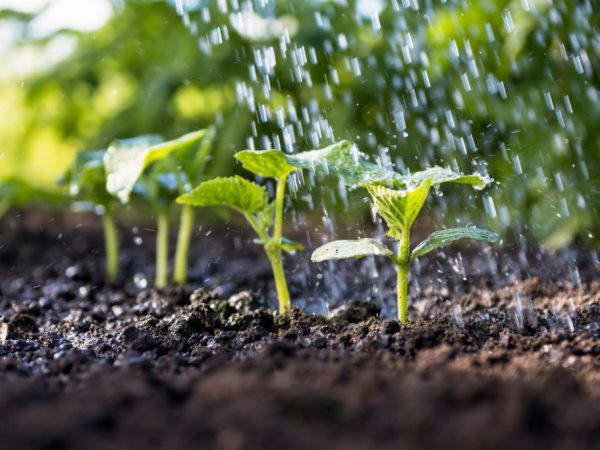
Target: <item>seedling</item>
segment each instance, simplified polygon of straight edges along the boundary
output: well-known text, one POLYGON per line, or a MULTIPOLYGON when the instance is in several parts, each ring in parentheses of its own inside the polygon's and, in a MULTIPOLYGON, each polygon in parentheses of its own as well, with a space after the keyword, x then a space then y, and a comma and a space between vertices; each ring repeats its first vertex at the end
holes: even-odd
MULTIPOLYGON (((361 176, 360 165, 355 165, 355 177, 353 181, 366 187, 372 199, 375 211, 383 218, 388 227, 388 235, 399 243, 397 254, 377 239, 344 240, 334 241, 317 248, 310 257, 314 263, 327 260, 371 256, 385 256, 395 264, 397 273, 397 289, 398 317, 401 322, 407 322, 408 298, 408 277, 410 264, 419 257, 436 249, 444 247, 460 239, 471 239, 495 243, 501 239, 497 234, 487 230, 475 228, 455 228, 436 231, 410 251, 410 229, 422 208, 432 187, 447 182, 468 184, 480 189, 489 184, 489 178, 477 174, 467 175, 455 173, 447 169, 436 167, 405 176, 389 172, 377 171, 377 166, 361 158, 361 165, 367 168, 369 172, 361 176), (398 189, 393 189, 384 185, 386 183, 398 189)), ((347 168, 339 168, 341 175, 347 174, 347 168)))
POLYGON ((277 150, 269 150, 259 151, 247 150, 239 152, 235 155, 244 168, 262 177, 276 179, 276 184, 274 200, 270 202, 266 188, 238 176, 230 177, 221 177, 206 181, 190 192, 181 196, 176 200, 181 204, 201 207, 222 205, 231 207, 243 215, 259 237, 255 242, 263 246, 272 267, 279 304, 280 314, 290 310, 291 304, 282 262, 281 250, 292 254, 303 248, 302 244, 285 239, 282 235, 284 200, 288 176, 293 172, 308 168, 326 167, 334 162, 337 154, 338 147, 326 150, 318 150, 289 155, 277 150))
MULTIPOLYGON (((106 189, 124 204, 129 203, 132 191, 136 193, 150 204, 157 217, 156 268, 155 286, 160 288, 166 286, 168 275, 167 267, 168 258, 169 214, 171 206, 177 196, 190 190, 192 185, 199 183, 203 177, 214 137, 214 130, 210 128, 190 133, 172 141, 164 142, 160 136, 150 135, 116 141, 111 144, 104 158, 104 165, 107 174, 106 189)), ((194 219, 192 207, 182 207, 174 267, 174 280, 178 283, 185 283, 187 276, 187 264, 190 241, 194 219)))
POLYGON ((77 204, 79 210, 91 210, 102 216, 106 259, 106 275, 109 280, 115 280, 118 273, 119 250, 117 232, 114 219, 114 198, 106 191, 106 177, 103 162, 105 150, 87 151, 78 152, 71 166, 60 179, 59 183, 68 185, 71 197, 79 200, 77 204))

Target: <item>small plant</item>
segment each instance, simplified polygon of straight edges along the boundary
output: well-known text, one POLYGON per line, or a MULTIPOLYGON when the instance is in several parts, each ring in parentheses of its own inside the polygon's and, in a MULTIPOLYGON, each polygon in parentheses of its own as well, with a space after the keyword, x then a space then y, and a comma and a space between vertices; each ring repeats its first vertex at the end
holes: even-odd
MULTIPOLYGON (((446 229, 434 232, 410 252, 410 230, 425 202, 431 187, 447 182, 453 182, 472 185, 477 188, 483 188, 489 183, 489 179, 477 174, 467 175, 455 173, 447 169, 436 167, 405 176, 389 172, 378 171, 377 166, 360 157, 360 164, 355 165, 353 181, 366 187, 372 199, 375 211, 383 218, 388 227, 388 235, 399 243, 397 254, 377 239, 344 240, 334 241, 317 248, 313 253, 311 258, 314 263, 327 260, 369 256, 385 256, 395 264, 397 273, 397 289, 398 317, 401 322, 407 322, 408 296, 408 283, 409 267, 412 261, 432 250, 446 246, 460 239, 472 239, 494 243, 501 239, 498 235, 490 231, 471 227, 446 229), (361 166, 368 170, 361 176, 361 166), (386 183, 398 188, 394 189, 385 186, 386 183)), ((342 176, 348 173, 348 168, 337 168, 342 176)))
MULTIPOLYGON (((168 256, 169 212, 176 197, 190 190, 192 186, 200 182, 203 177, 214 137, 214 130, 211 128, 190 133, 171 141, 164 142, 160 136, 150 135, 116 141, 111 144, 104 157, 104 165, 107 174, 106 189, 124 204, 129 203, 133 191, 150 204, 157 218, 156 267, 155 286, 160 288, 166 285, 168 277, 168 256)), ((178 283, 185 283, 187 276, 187 264, 190 241, 194 219, 192 207, 182 207, 174 267, 174 280, 178 283)))
POLYGON ((272 267, 279 304, 280 314, 290 310, 291 304, 282 261, 281 250, 292 254, 303 248, 302 244, 285 239, 282 235, 283 217, 286 184, 289 174, 303 167, 297 162, 295 164, 293 158, 277 150, 254 151, 247 150, 236 153, 235 157, 241 162, 244 168, 262 177, 276 179, 275 198, 270 202, 266 188, 239 176, 216 178, 202 183, 192 191, 179 197, 177 201, 182 204, 201 207, 222 205, 230 207, 239 212, 244 216, 258 236, 255 242, 263 246, 272 267))
POLYGON ((78 152, 71 166, 60 179, 58 183, 68 185, 70 196, 78 200, 76 204, 78 210, 86 210, 93 211, 102 217, 106 258, 106 275, 109 280, 114 281, 118 273, 119 249, 117 231, 114 218, 114 212, 115 198, 106 191, 106 177, 103 162, 105 150, 98 150, 94 151, 84 151, 78 152))

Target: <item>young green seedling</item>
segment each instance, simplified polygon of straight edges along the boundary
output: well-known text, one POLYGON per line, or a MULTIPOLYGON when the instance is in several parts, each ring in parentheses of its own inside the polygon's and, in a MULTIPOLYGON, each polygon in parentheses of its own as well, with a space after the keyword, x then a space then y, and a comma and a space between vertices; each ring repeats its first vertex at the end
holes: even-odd
POLYGON ((115 202, 114 197, 106 191, 106 177, 103 162, 105 150, 96 151, 86 151, 78 152, 71 166, 62 176, 59 183, 68 185, 70 195, 78 200, 78 209, 92 210, 101 215, 103 225, 106 256, 106 275, 109 280, 115 280, 118 273, 118 240, 113 211, 115 202))
MULTIPOLYGON (((375 239, 347 240, 334 241, 317 248, 313 253, 311 258, 314 263, 327 260, 369 256, 385 256, 395 264, 397 273, 397 289, 398 317, 401 322, 407 322, 408 296, 408 279, 410 263, 419 257, 435 249, 444 247, 460 239, 472 239, 494 243, 499 241, 500 237, 491 231, 475 228, 455 228, 436 231, 410 251, 410 230, 424 204, 432 186, 447 182, 453 182, 472 185, 477 188, 482 188, 489 183, 489 179, 477 174, 467 175, 455 173, 447 169, 436 167, 405 176, 393 173, 382 173, 380 178, 375 172, 375 164, 364 162, 372 171, 369 181, 363 184, 367 189, 373 201, 375 211, 382 217, 388 226, 388 235, 398 242, 398 252, 395 253, 381 242, 375 239), (392 189, 381 184, 385 182, 401 189, 392 189)), ((342 167, 341 174, 347 170, 342 167)))
MULTIPOLYGON (((291 303, 282 263, 281 251, 292 253, 303 248, 302 244, 285 239, 282 235, 284 202, 287 180, 290 173, 303 169, 326 169, 341 157, 351 165, 351 157, 344 151, 340 151, 341 145, 337 144, 329 148, 289 155, 278 150, 269 150, 259 151, 247 150, 239 152, 235 155, 244 168, 262 177, 276 179, 276 184, 274 200, 270 202, 265 188, 238 176, 232 177, 218 178, 204 182, 191 192, 183 195, 176 199, 179 203, 201 207, 222 205, 231 207, 241 213, 245 217, 260 238, 254 242, 263 245, 272 267, 279 304, 280 314, 290 310, 291 303)), ((348 178, 353 176, 353 170, 348 169, 348 178)))
POLYGON ((241 213, 245 217, 260 238, 254 242, 263 245, 272 267, 279 304, 280 314, 290 310, 291 304, 282 261, 281 250, 291 253, 303 248, 302 244, 285 239, 282 235, 284 200, 288 174, 302 168, 289 160, 289 156, 278 150, 252 151, 247 150, 238 152, 235 156, 246 169, 262 177, 276 179, 275 198, 270 203, 266 188, 238 176, 216 178, 202 183, 192 191, 179 197, 177 201, 182 204, 202 207, 222 205, 231 207, 241 213))
MULTIPOLYGON (((151 205, 157 217, 156 268, 155 286, 164 287, 167 282, 169 211, 172 204, 177 196, 189 190, 202 179, 214 137, 214 128, 211 128, 190 133, 172 141, 164 142, 160 136, 151 135, 112 142, 103 160, 107 175, 106 188, 109 192, 119 198, 122 203, 128 203, 132 192, 137 193, 151 205)), ((192 207, 183 207, 181 213, 181 217, 176 250, 174 270, 174 280, 179 283, 185 283, 187 276, 187 262, 190 239, 194 220, 192 207)))

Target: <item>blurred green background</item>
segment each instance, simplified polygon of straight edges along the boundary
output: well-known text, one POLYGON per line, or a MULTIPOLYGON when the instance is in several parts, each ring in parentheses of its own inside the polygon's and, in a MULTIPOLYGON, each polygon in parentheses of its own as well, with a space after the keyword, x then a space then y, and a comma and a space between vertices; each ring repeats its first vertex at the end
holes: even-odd
MULTIPOLYGON (((0 53, 4 62, 0 80, 0 185, 14 179, 37 188, 55 189, 54 182, 79 149, 105 148, 113 139, 158 132, 168 138, 215 123, 219 133, 209 170, 214 175, 237 171, 232 153, 243 148, 278 148, 292 152, 320 147, 340 139, 351 139, 364 151, 409 171, 440 163, 464 171, 487 170, 497 183, 482 195, 455 187, 450 194, 436 197, 430 211, 436 223, 487 221, 486 225, 515 237, 524 236, 558 248, 575 240, 596 241, 600 231, 600 134, 596 131, 600 118, 600 11, 588 0, 449 0, 445 1, 385 0, 200 0, 160 1, 90 0, 20 1, 0 0, 0 53)), ((298 203, 308 205, 335 203, 344 208, 344 193, 332 186, 315 188, 312 197, 298 203)))

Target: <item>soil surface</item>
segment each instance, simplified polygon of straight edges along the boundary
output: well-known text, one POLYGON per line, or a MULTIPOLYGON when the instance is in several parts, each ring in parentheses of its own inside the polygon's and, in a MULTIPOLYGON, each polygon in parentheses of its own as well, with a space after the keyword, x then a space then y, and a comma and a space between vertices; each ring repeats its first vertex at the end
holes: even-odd
POLYGON ((431 256, 413 270, 411 323, 404 326, 389 318, 393 315, 391 272, 371 260, 306 269, 307 254, 289 260, 291 293, 301 307, 284 316, 274 315, 268 303, 273 286, 266 258, 232 225, 228 232, 199 231, 194 246, 189 286, 151 289, 153 230, 122 230, 125 248, 121 255, 122 279, 111 285, 103 280, 102 236, 94 219, 51 218, 34 213, 6 218, 0 227, 0 449, 131 449, 136 448, 295 449, 600 449, 600 280, 595 252, 572 251, 554 254, 506 249, 492 252, 476 247, 431 256))

